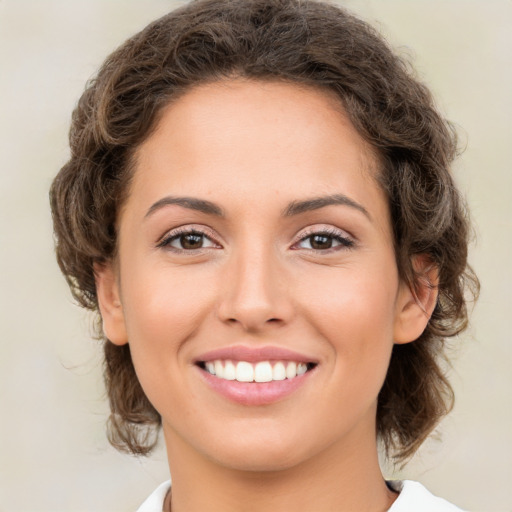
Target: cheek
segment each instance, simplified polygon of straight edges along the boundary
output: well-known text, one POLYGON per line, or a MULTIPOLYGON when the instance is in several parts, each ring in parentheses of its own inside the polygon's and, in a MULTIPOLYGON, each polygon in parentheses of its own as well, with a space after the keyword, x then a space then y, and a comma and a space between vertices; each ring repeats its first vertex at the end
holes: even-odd
POLYGON ((179 272, 164 265, 155 264, 149 270, 146 266, 144 272, 137 272, 136 266, 124 281, 122 293, 126 327, 132 356, 141 381, 143 372, 152 373, 160 368, 167 369, 181 362, 181 348, 187 346, 187 340, 193 337, 196 330, 203 322, 209 310, 207 305, 213 303, 215 290, 210 281, 198 267, 194 270, 187 272, 179 272))
POLYGON ((178 272, 174 269, 157 264, 139 273, 133 267, 128 279, 124 280, 122 293, 125 312, 125 321, 133 364, 139 381, 146 395, 155 408, 165 417, 166 411, 179 411, 189 414, 194 407, 194 399, 189 391, 186 400, 180 390, 189 389, 183 381, 184 372, 188 363, 187 356, 190 351, 188 341, 194 338, 199 327, 204 323, 208 308, 204 305, 212 302, 212 287, 201 285, 205 280, 200 271, 192 272, 178 272))
POLYGON ((383 337, 391 332, 394 321, 395 311, 395 303, 398 287, 398 278, 392 266, 386 268, 387 273, 372 269, 368 266, 362 266, 358 268, 343 268, 337 269, 329 268, 327 272, 310 273, 308 277, 301 282, 300 291, 304 310, 315 316, 315 323, 328 329, 331 328, 342 336, 355 340, 362 337, 364 333, 381 333, 383 337))
POLYGON ((309 286, 309 296, 304 295, 303 306, 310 320, 323 340, 329 344, 335 366, 334 374, 345 379, 350 376, 346 383, 355 389, 362 384, 380 387, 385 377, 393 344, 393 329, 395 318, 395 302, 398 280, 392 271, 388 271, 387 277, 379 272, 372 272, 367 268, 358 272, 353 272, 346 269, 331 273, 328 283, 328 290, 309 286))

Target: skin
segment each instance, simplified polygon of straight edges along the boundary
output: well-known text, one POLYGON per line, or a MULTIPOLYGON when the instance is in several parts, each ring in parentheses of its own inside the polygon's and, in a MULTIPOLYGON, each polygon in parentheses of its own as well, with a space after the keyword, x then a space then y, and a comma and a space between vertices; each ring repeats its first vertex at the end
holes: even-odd
POLYGON ((414 293, 399 280, 393 248, 391 221, 386 196, 376 181, 377 159, 350 123, 336 98, 322 91, 285 83, 238 80, 197 86, 165 109, 156 129, 137 151, 135 171, 130 193, 118 220, 119 248, 117 261, 96 268, 99 301, 106 336, 115 344, 129 343, 137 375, 149 399, 161 415, 173 482, 172 496, 166 500, 166 509, 174 512, 208 510, 282 511, 331 510, 385 511, 397 497, 386 486, 378 464, 375 427, 377 397, 385 377, 393 344, 412 342, 423 332, 435 304, 435 291, 427 286, 414 293), (303 386, 281 401, 263 406, 247 406, 232 402, 210 389, 200 377, 193 358, 209 350, 240 344, 252 347, 270 345, 292 349, 318 360, 318 365, 303 386), (292 202, 342 193, 349 204, 334 204, 286 217, 281 214, 292 202), (168 196, 192 197, 212 201, 224 211, 224 218, 163 201, 168 196), (206 233, 192 249, 182 249, 190 237, 160 243, 180 226, 206 233), (310 236, 327 230, 342 238, 317 239, 310 236))

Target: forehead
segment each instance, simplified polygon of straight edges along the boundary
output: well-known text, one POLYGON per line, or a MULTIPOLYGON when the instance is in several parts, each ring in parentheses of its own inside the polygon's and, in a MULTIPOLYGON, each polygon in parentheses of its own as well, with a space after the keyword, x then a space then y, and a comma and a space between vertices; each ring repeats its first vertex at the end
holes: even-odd
POLYGON ((360 203, 367 195, 366 201, 382 200, 382 191, 374 178, 378 167, 376 154, 357 132, 345 113, 341 101, 334 93, 307 86, 280 82, 264 82, 238 79, 197 86, 166 107, 161 113, 156 129, 136 152, 135 174, 130 195, 146 196, 148 201, 156 201, 164 192, 225 199, 233 205, 239 197, 238 206, 262 208, 270 201, 286 200, 337 193, 347 193, 360 203))

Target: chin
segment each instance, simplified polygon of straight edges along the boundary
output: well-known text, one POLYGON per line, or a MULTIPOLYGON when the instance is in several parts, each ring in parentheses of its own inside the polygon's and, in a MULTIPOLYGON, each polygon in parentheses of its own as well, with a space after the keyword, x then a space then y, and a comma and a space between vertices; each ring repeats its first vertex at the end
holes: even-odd
POLYGON ((289 470, 297 466, 302 462, 301 457, 288 455, 285 457, 276 453, 268 452, 268 450, 256 450, 251 454, 236 454, 232 453, 228 454, 219 454, 216 462, 222 466, 236 471, 249 472, 258 472, 265 473, 289 470))
POLYGON ((263 438, 253 439, 238 439, 218 444, 210 456, 218 465, 238 471, 257 472, 267 472, 288 470, 299 465, 308 458, 306 447, 303 443, 299 443, 290 436, 280 436, 271 440, 268 435, 263 438))

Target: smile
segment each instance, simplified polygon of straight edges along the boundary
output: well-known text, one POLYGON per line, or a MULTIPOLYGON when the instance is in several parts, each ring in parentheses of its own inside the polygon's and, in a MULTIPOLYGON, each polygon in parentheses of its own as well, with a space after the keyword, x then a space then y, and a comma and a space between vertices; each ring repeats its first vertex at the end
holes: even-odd
POLYGON ((198 355, 193 362, 202 380, 210 390, 230 401, 246 406, 256 406, 269 405, 283 400, 307 386, 307 382, 313 382, 317 374, 320 361, 314 354, 300 353, 283 347, 273 346, 264 346, 254 347, 242 345, 236 345, 217 349, 198 355))
POLYGON ((200 362, 199 366, 210 374, 220 379, 249 383, 252 382, 260 383, 276 381, 282 381, 286 379, 293 379, 304 374, 316 365, 313 363, 307 363, 296 361, 261 361, 254 363, 246 361, 240 361, 224 360, 216 359, 218 360, 200 362))

